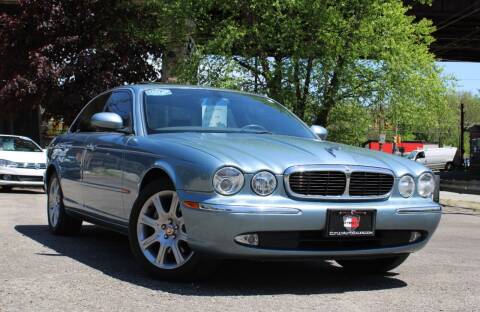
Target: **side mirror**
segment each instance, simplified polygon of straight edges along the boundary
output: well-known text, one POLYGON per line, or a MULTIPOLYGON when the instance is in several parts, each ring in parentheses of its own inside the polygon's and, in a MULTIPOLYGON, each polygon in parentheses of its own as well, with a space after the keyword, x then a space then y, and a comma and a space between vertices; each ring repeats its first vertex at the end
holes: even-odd
POLYGON ((322 140, 325 140, 328 134, 328 130, 325 128, 321 126, 317 125, 312 125, 310 128, 316 136, 322 140))
POLYGON ((102 113, 97 113, 92 116, 91 119, 91 125, 95 127, 112 130, 119 130, 124 128, 123 121, 122 119, 118 114, 110 112, 100 112, 102 113))

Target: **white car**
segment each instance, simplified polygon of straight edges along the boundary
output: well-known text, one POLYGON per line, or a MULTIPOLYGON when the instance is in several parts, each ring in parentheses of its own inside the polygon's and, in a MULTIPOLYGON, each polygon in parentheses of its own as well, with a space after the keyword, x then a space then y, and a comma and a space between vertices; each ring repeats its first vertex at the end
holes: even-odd
POLYGON ((433 170, 444 170, 449 171, 453 169, 455 161, 455 157, 457 153, 457 147, 443 147, 441 148, 432 148, 416 150, 411 152, 407 157, 428 167, 433 170))
POLYGON ((27 187, 43 187, 43 180, 46 167, 46 153, 39 145, 29 138, 20 136, 8 135, 0 135, 0 186, 5 190, 16 186, 27 187))

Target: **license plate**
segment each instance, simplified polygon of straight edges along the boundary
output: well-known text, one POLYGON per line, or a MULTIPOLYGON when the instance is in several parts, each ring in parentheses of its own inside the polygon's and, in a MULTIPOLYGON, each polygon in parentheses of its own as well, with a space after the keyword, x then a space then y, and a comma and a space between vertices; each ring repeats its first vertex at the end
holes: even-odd
POLYGON ((376 210, 328 210, 327 215, 327 236, 334 237, 350 237, 373 236, 375 235, 375 222, 376 210))

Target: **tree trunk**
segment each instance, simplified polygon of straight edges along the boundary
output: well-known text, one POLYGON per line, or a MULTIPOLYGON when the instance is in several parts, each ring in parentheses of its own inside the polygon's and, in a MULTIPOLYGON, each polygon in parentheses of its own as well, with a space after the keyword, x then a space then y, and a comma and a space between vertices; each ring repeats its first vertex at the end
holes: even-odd
POLYGON ((311 58, 309 58, 307 63, 305 75, 305 80, 302 88, 300 77, 300 60, 298 59, 293 60, 294 64, 293 75, 293 82, 295 89, 295 101, 294 105, 293 110, 296 115, 302 119, 304 119, 304 115, 305 111, 307 98, 309 94, 309 89, 310 79, 312 67, 312 62, 313 62, 311 58))
POLYGON ((269 96, 278 101, 282 103, 283 103, 282 86, 283 71, 282 68, 283 64, 282 57, 276 56, 274 57, 275 61, 273 71, 273 76, 271 73, 269 81, 267 81, 267 85, 269 94, 269 96))
MULTIPOLYGON (((162 56, 161 83, 175 83, 178 81, 180 72, 179 71, 181 66, 184 61, 192 56, 194 52, 195 48, 195 42, 192 36, 185 34, 183 40, 179 40, 174 42, 167 46, 162 56)), ((186 33, 193 33, 195 28, 193 21, 187 19, 185 22, 185 29, 186 33)))
POLYGON ((339 58, 334 69, 332 77, 329 83, 325 87, 322 101, 322 105, 317 112, 315 120, 315 124, 320 125, 326 127, 328 126, 328 120, 329 114, 335 105, 338 97, 338 93, 340 88, 341 78, 345 61, 344 57, 339 57, 339 58))
POLYGON ((328 119, 330 111, 331 111, 335 104, 332 98, 327 98, 327 99, 323 101, 322 106, 318 109, 315 120, 314 124, 324 126, 322 127, 327 127, 328 125, 328 119))
POLYGON ((343 61, 339 60, 337 67, 333 74, 331 81, 325 89, 325 92, 323 96, 322 105, 318 110, 316 116, 315 120, 315 124, 320 125, 326 127, 328 126, 328 120, 329 114, 332 109, 335 105, 335 101, 339 90, 340 81, 339 76, 339 70, 343 65, 343 61))

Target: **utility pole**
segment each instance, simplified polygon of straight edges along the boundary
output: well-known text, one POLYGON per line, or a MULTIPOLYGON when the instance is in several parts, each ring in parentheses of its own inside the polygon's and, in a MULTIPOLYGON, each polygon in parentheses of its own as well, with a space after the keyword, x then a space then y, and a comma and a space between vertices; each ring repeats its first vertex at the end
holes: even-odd
POLYGON ((258 60, 257 56, 255 56, 254 61, 255 70, 254 75, 254 93, 258 93, 258 76, 257 69, 258 71, 257 58, 258 60))
POLYGON ((460 164, 461 162, 460 166, 463 167, 464 167, 464 132, 465 130, 464 121, 465 116, 464 105, 465 104, 461 103, 460 108, 461 108, 460 117, 460 164))
POLYGON ((395 125, 395 132, 394 139, 392 145, 392 154, 396 154, 397 149, 398 147, 397 142, 398 144, 398 122, 396 122, 395 125))

